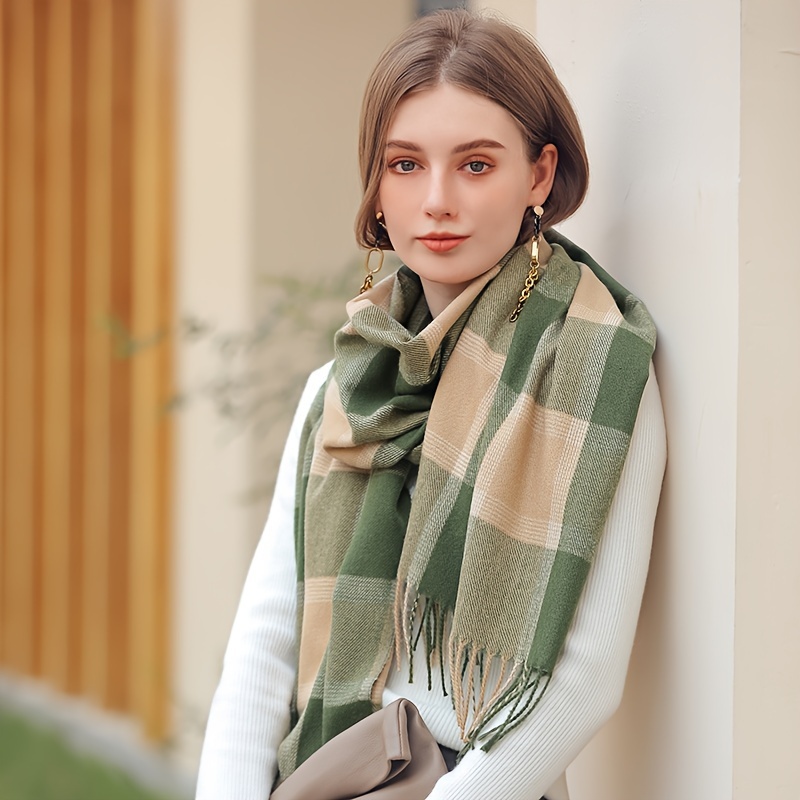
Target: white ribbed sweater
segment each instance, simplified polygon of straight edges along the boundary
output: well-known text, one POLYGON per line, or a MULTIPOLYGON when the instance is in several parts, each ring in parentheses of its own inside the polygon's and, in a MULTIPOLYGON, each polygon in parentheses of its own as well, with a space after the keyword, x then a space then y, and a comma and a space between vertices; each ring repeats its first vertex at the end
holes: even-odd
MULTIPOLYGON (((653 369, 644 391, 628 455, 595 560, 550 685, 533 714, 489 752, 470 751, 453 771, 439 780, 428 800, 463 800, 495 798, 506 800, 536 800, 546 793, 549 800, 568 800, 564 770, 620 703, 648 566, 653 527, 666 458, 666 442, 661 404, 653 369)), ((312 400, 330 370, 328 365, 311 374, 296 413, 283 454, 270 513, 247 577, 225 656, 222 675, 211 706, 199 770, 196 800, 266 800, 276 774, 276 748, 288 730, 290 701, 295 679, 297 654, 295 641, 296 573, 293 538, 295 479, 301 429, 312 400)), ((407 683, 407 665, 392 671, 383 695, 384 705, 403 695, 415 703, 438 742, 460 750, 460 738, 450 701, 436 684, 429 693, 423 654, 415 665, 416 683, 407 683)))

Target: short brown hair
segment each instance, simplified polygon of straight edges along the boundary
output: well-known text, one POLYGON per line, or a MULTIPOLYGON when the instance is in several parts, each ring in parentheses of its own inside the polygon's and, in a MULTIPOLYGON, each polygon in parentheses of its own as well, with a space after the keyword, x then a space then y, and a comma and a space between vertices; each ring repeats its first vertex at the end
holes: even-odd
MULTIPOLYGON (((363 191, 363 197, 356 221, 356 236, 361 246, 391 249, 391 241, 375 219, 375 208, 384 167, 384 152, 389 126, 399 103, 407 93, 446 83, 480 94, 505 108, 521 125, 527 144, 529 159, 534 163, 546 143, 553 143, 558 151, 558 162, 554 183, 546 204, 542 226, 545 230, 573 214, 583 201, 588 185, 588 162, 581 130, 571 102, 547 59, 530 36, 508 23, 459 9, 435 12, 414 22, 382 54, 369 79, 362 106, 359 139, 359 159, 363 191)), ((532 236, 532 214, 529 209, 524 216, 517 243, 521 243, 532 236)))

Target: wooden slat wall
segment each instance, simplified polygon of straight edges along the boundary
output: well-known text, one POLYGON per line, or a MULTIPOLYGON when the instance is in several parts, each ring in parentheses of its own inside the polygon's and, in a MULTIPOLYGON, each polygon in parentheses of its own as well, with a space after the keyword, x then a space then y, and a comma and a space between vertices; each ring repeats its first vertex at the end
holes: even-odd
POLYGON ((0 457, 0 669, 42 679, 62 691, 88 696, 101 706, 135 716, 152 738, 167 733, 168 682, 170 433, 165 407, 171 390, 170 321, 172 260, 172 0, 0 0, 0 457))
POLYGON ((70 557, 72 552, 70 451, 72 443, 71 341, 71 192, 71 18, 69 4, 52 0, 42 7, 45 25, 44 98, 45 171, 41 194, 45 205, 43 233, 44 257, 47 279, 44 284, 43 311, 44 414, 41 424, 43 433, 42 540, 42 674, 58 688, 65 689, 69 686, 71 618, 74 614, 70 589, 70 557))
POLYGON ((85 353, 84 438, 84 481, 81 493, 84 505, 84 523, 81 527, 84 565, 82 609, 84 616, 80 671, 82 688, 100 702, 108 700, 107 679, 109 668, 109 611, 106 586, 109 580, 109 530, 112 524, 109 512, 111 443, 110 414, 111 339, 97 335, 104 315, 110 310, 111 221, 111 186, 110 182, 112 105, 111 98, 112 51, 111 44, 111 5, 103 0, 90 0, 83 9, 88 13, 87 82, 87 143, 85 316, 83 321, 82 342, 85 353))
MULTIPOLYGON (((5 466, 6 434, 5 423, 6 359, 5 291, 7 286, 6 269, 5 202, 6 170, 6 125, 0 122, 0 289, 4 293, 0 297, 0 632, 7 630, 5 607, 5 577, 4 573, 6 561, 5 510, 5 466)), ((7 51, 5 36, 5 9, 0 5, 0 113, 6 114, 6 78, 5 55, 7 51)), ((0 664, 5 660, 5 637, 0 633, 0 664)))
MULTIPOLYGON (((130 624, 128 557, 130 541, 130 506, 128 493, 130 488, 131 360, 118 350, 111 358, 109 392, 110 427, 113 447, 109 479, 109 514, 113 535, 108 538, 108 580, 104 590, 107 596, 109 624, 107 632, 108 642, 107 699, 112 707, 124 710, 130 705, 128 674, 130 624), (125 620, 125 626, 116 624, 116 620, 125 620)), ((111 19, 111 114, 110 210, 111 222, 110 251, 112 268, 109 275, 110 305, 113 325, 130 331, 132 323, 131 291, 133 250, 132 177, 134 170, 132 144, 134 119, 133 96, 134 19, 132 6, 136 0, 113 0, 111 19)))
MULTIPOLYGON (((163 711, 168 706, 167 679, 163 669, 169 661, 167 617, 163 612, 168 606, 166 566, 169 562, 168 538, 152 535, 168 512, 170 445, 168 415, 148 401, 170 383, 171 368, 165 348, 149 346, 133 359, 131 485, 146 487, 131 508, 131 585, 147 588, 137 593, 137 602, 131 607, 132 679, 132 705, 153 734, 164 726, 163 711), (152 687, 164 689, 160 695, 152 687)), ((172 308, 170 274, 173 165, 170 161, 172 125, 164 110, 173 108, 171 59, 166 58, 173 35, 169 5, 150 1, 137 3, 135 27, 142 41, 151 43, 147 48, 139 48, 136 64, 134 105, 138 110, 134 132, 134 162, 140 166, 134 177, 134 217, 138 222, 134 252, 132 292, 133 330, 156 332, 164 329, 172 308)))
POLYGON ((4 473, 4 535, 3 590, 5 611, 3 635, 5 662, 13 669, 30 674, 38 673, 36 654, 39 626, 34 589, 36 538, 34 507, 35 420, 34 411, 36 403, 35 368, 39 333, 36 329, 35 184, 35 140, 34 3, 5 0, 4 16, 5 106, 3 113, 5 149, 4 162, 5 259, 3 297, 5 304, 4 368, 5 410, 4 473))

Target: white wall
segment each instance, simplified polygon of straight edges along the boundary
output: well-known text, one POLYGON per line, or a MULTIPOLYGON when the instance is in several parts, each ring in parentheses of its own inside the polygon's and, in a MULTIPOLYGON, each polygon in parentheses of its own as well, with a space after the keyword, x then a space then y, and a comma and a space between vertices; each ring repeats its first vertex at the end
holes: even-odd
POLYGON ((491 15, 495 14, 530 32, 535 34, 537 22, 537 0, 472 0, 469 6, 472 10, 485 12, 491 15))
POLYGON ((800 313, 800 257, 797 251, 797 227, 800 216, 800 157, 796 154, 800 133, 800 3, 794 2, 759 3, 755 0, 743 0, 742 5, 742 77, 740 229, 740 315, 737 550, 734 721, 734 795, 737 800, 759 796, 787 800, 800 798, 800 634, 800 505, 798 453, 800 449, 800 313))
POLYGON ((303 0, 299 2, 256 2, 254 22, 254 106, 257 149, 254 160, 254 264, 259 316, 273 324, 277 308, 283 318, 256 355, 267 399, 259 425, 255 472, 259 477, 259 503, 271 494, 273 476, 294 407, 308 373, 332 357, 332 334, 344 321, 344 302, 355 294, 363 279, 363 255, 355 241, 354 220, 361 196, 357 154, 357 137, 361 102, 368 75, 387 43, 413 19, 413 0, 330 2, 326 0, 303 0))
MULTIPOLYGON (((177 254, 177 318, 191 314, 208 319, 221 328, 247 326, 253 319, 253 103, 252 12, 250 0, 182 0, 178 6, 177 254)), ((179 348, 177 385, 192 394, 195 401, 176 415, 175 515, 173 563, 174 607, 173 697, 177 753, 192 769, 203 731, 208 702, 217 680, 228 631, 250 553, 255 520, 251 506, 241 500, 250 476, 250 446, 245 438, 231 439, 229 430, 207 402, 201 400, 201 386, 223 375, 221 364, 208 344, 179 348)))
POLYGON ((739 6, 722 0, 695 2, 615 0, 592 4, 570 0, 538 0, 538 38, 574 100, 584 128, 592 169, 592 185, 585 206, 563 231, 582 243, 620 280, 645 299, 660 328, 656 362, 667 419, 669 462, 655 538, 652 566, 622 709, 569 772, 570 789, 575 800, 673 800, 724 800, 732 793, 732 726, 738 326, 739 6))
MULTIPOLYGON (((327 0, 297 0, 293 2, 256 2, 255 93, 258 150, 255 163, 257 218, 257 270, 270 275, 299 276, 313 283, 317 273, 337 267, 359 255, 352 227, 361 196, 357 157, 357 132, 362 97, 369 72, 392 37, 413 19, 413 0, 331 2, 327 0)), ((360 275, 354 274, 353 285, 360 284, 360 275)))

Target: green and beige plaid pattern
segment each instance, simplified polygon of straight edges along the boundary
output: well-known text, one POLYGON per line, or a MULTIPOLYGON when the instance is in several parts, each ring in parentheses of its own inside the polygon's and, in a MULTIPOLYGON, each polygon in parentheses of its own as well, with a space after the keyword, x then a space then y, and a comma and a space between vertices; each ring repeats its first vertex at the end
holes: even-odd
POLYGON ((405 267, 347 305, 350 320, 337 335, 335 365, 305 424, 298 480, 296 528, 299 660, 295 723, 278 754, 283 778, 322 744, 377 708, 392 655, 424 644, 430 667, 437 662, 468 748, 480 740, 486 749, 531 713, 555 667, 597 547, 627 451, 655 343, 655 327, 644 305, 566 238, 549 231, 553 254, 516 324, 507 321, 529 268, 526 247, 514 249, 497 267, 477 279, 432 322, 417 278, 405 267), (412 500, 408 485, 417 477, 412 500))

